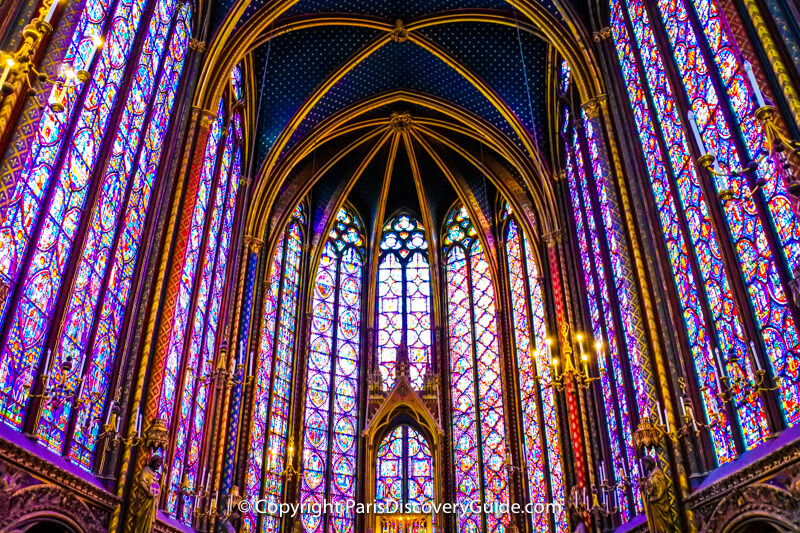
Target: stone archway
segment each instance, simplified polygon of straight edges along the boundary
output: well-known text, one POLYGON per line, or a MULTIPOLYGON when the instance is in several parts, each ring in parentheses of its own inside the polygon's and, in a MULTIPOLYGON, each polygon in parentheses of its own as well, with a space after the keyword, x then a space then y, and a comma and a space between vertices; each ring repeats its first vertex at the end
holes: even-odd
POLYGON ((71 525, 59 518, 48 516, 34 517, 19 524, 17 524, 11 529, 11 533, 83 533, 80 529, 71 525))

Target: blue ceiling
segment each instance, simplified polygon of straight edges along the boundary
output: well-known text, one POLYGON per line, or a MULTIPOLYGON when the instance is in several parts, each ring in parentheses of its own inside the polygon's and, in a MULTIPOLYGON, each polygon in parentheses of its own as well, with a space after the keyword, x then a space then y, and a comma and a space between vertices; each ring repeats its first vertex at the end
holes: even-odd
MULTIPOLYGON (((510 4, 505 0, 342 0, 301 0, 285 12, 284 16, 294 16, 310 13, 331 12, 356 13, 386 18, 407 20, 430 13, 463 8, 498 9, 511 9, 510 4)), ((212 10, 212 31, 217 29, 236 0, 220 0, 213 3, 212 10)), ((240 26, 266 4, 266 0, 252 0, 235 26, 240 26)), ((539 0, 540 4, 544 6, 548 11, 561 20, 561 14, 551 0, 539 0)))
MULTIPOLYGON (((264 80, 257 133, 256 166, 260 166, 279 134, 300 106, 329 75, 378 35, 378 31, 357 27, 329 26, 296 31, 283 35, 254 51, 255 80, 264 80)), ((482 78, 508 105, 532 137, 537 140, 543 130, 546 60, 549 46, 535 36, 508 26, 484 23, 459 23, 426 28, 419 33, 444 49, 459 62, 482 78)), ((425 92, 459 105, 494 125, 521 147, 520 141, 509 124, 479 91, 446 63, 415 44, 407 41, 402 43, 390 42, 371 55, 334 86, 314 108, 291 138, 288 148, 301 139, 319 123, 344 107, 380 93, 400 88, 425 92)), ((300 3, 319 6, 327 2, 309 0, 300 3)), ((437 0, 434 4, 449 5, 456 3, 437 0)), ((412 2, 406 13, 415 13, 412 2)), ((376 13, 373 5, 368 14, 376 13)))

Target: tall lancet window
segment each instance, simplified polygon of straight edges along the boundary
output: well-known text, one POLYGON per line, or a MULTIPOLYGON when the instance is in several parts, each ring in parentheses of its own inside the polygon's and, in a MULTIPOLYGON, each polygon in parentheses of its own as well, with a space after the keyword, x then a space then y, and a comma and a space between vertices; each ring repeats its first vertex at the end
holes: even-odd
POLYGON ((228 263, 241 178, 242 158, 241 147, 242 137, 240 109, 235 104, 238 76, 234 74, 227 92, 229 96, 221 98, 204 156, 197 201, 193 214, 189 241, 183 261, 183 269, 171 332, 165 376, 159 404, 159 418, 165 421, 174 437, 168 459, 166 512, 187 524, 191 524, 194 499, 193 493, 180 490, 181 485, 195 487, 206 481, 200 479, 199 470, 212 382, 209 378, 215 368, 223 298, 228 278, 228 263))
POLYGON ((400 509, 410 509, 420 514, 423 510, 423 505, 434 503, 433 459, 429 443, 421 433, 414 428, 406 425, 401 425, 396 427, 385 436, 378 448, 376 468, 376 503, 383 503, 390 512, 394 506, 401 505, 400 509))
POLYGON ((404 347, 407 351, 412 385, 418 389, 422 388, 425 375, 430 365, 431 347, 431 290, 427 243, 423 226, 407 215, 399 215, 384 226, 380 249, 378 276, 378 361, 383 381, 384 390, 390 390, 396 381, 395 368, 398 350, 404 347))
MULTIPOLYGON (((541 275, 530 243, 506 204, 504 212, 506 219, 505 240, 511 296, 513 334, 512 338, 516 356, 517 377, 519 386, 524 458, 527 469, 526 482, 531 503, 545 505, 550 502, 564 502, 564 483, 555 399, 550 362, 541 275)), ((563 509, 558 515, 539 513, 531 516, 534 529, 538 531, 548 530, 550 520, 558 532, 567 532, 567 522, 563 509)))
MULTIPOLYGON (((296 332, 298 321, 298 303, 303 239, 304 215, 302 206, 298 206, 268 265, 257 365, 250 445, 244 489, 244 493, 252 497, 280 503, 283 495, 283 481, 280 475, 286 465, 287 440, 295 355, 296 332)), ((242 530, 248 532, 274 532, 279 530, 280 518, 268 513, 261 516, 262 524, 258 527, 259 514, 249 513, 244 516, 242 530)))
POLYGON ((758 160, 756 172, 731 172, 757 157, 767 140, 754 116, 755 109, 765 103, 759 89, 747 81, 746 64, 716 0, 657 1, 650 10, 639 0, 610 0, 611 27, 645 159, 656 206, 684 322, 700 406, 712 426, 711 438, 719 464, 731 460, 738 452, 755 447, 769 435, 765 409, 759 395, 751 395, 747 387, 733 387, 733 409, 727 410, 720 400, 720 376, 729 376, 732 381, 753 380, 759 366, 776 379, 786 422, 791 426, 800 420, 800 368, 797 363, 800 337, 787 295, 791 272, 800 265, 797 219, 782 176, 770 156, 758 160), (694 160, 705 151, 714 155, 719 163, 715 174, 698 167, 694 160), (759 177, 767 183, 751 197, 745 191, 759 177), (732 201, 720 201, 723 191, 730 191, 732 201))
POLYGON ((0 173, 12 172, 15 188, 8 204, 0 210, 0 283, 10 288, 0 306, 0 420, 19 430, 28 422, 41 443, 85 469, 92 469, 98 436, 109 405, 108 394, 123 322, 131 303, 131 289, 146 220, 191 33, 191 6, 174 0, 122 0, 118 2, 89 2, 84 6, 57 76, 62 83, 54 85, 27 146, 25 141, 20 164, 4 159, 0 173))
MULTIPOLYGON (((507 441, 503 402, 502 368, 496 311, 495 290, 489 260, 464 206, 454 208, 447 218, 444 236, 448 302, 448 327, 452 413, 452 441, 455 469, 456 497, 457 503, 482 502, 489 510, 493 505, 508 502, 508 481, 505 463, 507 441)), ((503 531, 510 521, 508 515, 497 512, 475 513, 466 512, 458 515, 458 531, 471 532, 488 532, 503 531)))
MULTIPOLYGON (((592 168, 587 161, 578 131, 571 127, 569 110, 565 108, 562 132, 566 149, 566 160, 565 173, 572 202, 574 227, 580 259, 580 272, 583 278, 588 318, 591 328, 603 395, 604 415, 612 462, 610 468, 614 479, 618 482, 628 478, 637 479, 639 471, 632 439, 633 427, 632 414, 638 410, 637 404, 627 388, 622 359, 628 340, 626 332, 615 319, 612 295, 617 295, 615 272, 610 272, 605 261, 602 247, 604 238, 603 223, 597 216, 600 209, 595 208, 593 202, 595 197, 589 179, 593 177, 592 168)), ((626 522, 642 510, 639 495, 625 489, 624 484, 619 483, 616 495, 622 520, 626 522)), ((588 342, 587 338, 577 342, 588 342)))
POLYGON ((314 284, 307 373, 302 458, 301 503, 305 505, 333 505, 333 511, 322 515, 305 511, 301 518, 304 531, 316 533, 353 533, 355 514, 344 507, 345 502, 355 499, 356 481, 356 453, 358 429, 358 386, 361 327, 362 278, 364 266, 364 234, 362 224, 350 208, 342 208, 337 215, 321 256, 314 284))

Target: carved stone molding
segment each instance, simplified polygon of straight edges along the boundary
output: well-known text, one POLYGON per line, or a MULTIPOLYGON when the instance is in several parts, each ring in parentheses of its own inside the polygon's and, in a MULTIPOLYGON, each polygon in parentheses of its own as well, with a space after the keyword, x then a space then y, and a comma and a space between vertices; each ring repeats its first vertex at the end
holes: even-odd
POLYGON ((79 497, 89 501, 102 508, 109 511, 113 510, 119 502, 116 496, 100 487, 95 485, 76 475, 55 466, 50 462, 6 439, 0 437, 0 467, 6 462, 8 468, 16 468, 32 475, 46 483, 50 483, 64 487, 79 497))
POLYGON ((599 42, 603 40, 611 37, 612 33, 610 27, 605 27, 598 31, 593 34, 593 39, 595 42, 599 42))
POLYGON ((780 447, 736 471, 707 486, 701 488, 686 498, 686 505, 694 513, 701 530, 713 533, 726 533, 751 519, 764 520, 797 530, 792 524, 800 524, 800 439, 780 447))
POLYGON ((800 506, 796 497, 790 491, 765 483, 757 483, 731 492, 716 505, 709 516, 705 514, 702 518, 705 525, 704 530, 715 532, 728 531, 752 518, 762 519, 768 516, 773 523, 785 525, 796 524, 800 523, 800 506))
POLYGON ((108 511, 89 505, 75 494, 75 490, 56 485, 43 483, 27 472, 9 463, 0 462, 0 531, 12 531, 32 521, 39 519, 59 520, 87 533, 99 533, 107 531, 110 515, 108 511))
POLYGON ((198 40, 194 38, 190 38, 189 41, 188 46, 190 50, 196 50, 200 53, 203 53, 206 49, 206 43, 198 40))

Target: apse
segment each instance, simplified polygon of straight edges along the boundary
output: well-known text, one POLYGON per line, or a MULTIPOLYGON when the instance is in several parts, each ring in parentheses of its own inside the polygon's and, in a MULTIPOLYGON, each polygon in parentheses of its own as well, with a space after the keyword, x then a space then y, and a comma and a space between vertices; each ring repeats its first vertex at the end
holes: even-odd
POLYGON ((316 533, 724 532, 799 527, 800 372, 800 179, 800 10, 788 0, 37 0, 5 0, 0 12, 0 531, 316 533))

